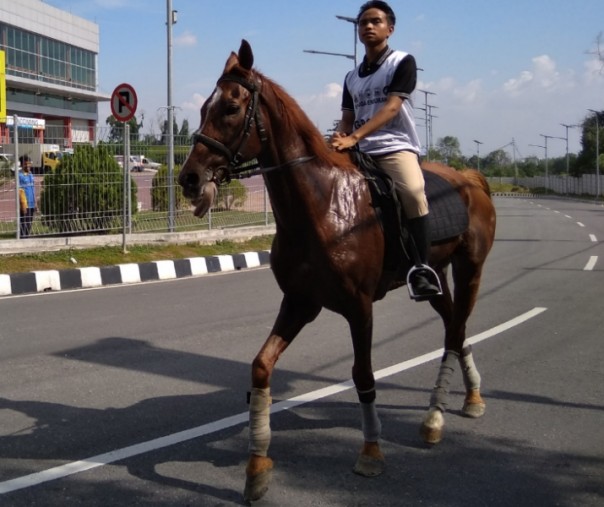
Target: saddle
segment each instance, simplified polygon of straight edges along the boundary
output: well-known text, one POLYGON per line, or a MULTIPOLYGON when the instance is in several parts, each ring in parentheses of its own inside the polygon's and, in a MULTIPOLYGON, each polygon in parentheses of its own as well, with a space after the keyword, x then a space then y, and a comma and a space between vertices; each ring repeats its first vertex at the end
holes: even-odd
MULTIPOLYGON (((372 200, 372 204, 375 209, 384 233, 386 248, 384 263, 384 268, 389 271, 396 271, 400 268, 401 258, 411 262, 409 243, 409 234, 405 225, 406 219, 402 206, 397 196, 391 178, 379 168, 372 157, 357 150, 350 152, 352 160, 359 168, 367 181, 372 200)), ((434 244, 462 234, 467 229, 469 222, 467 208, 458 193, 448 181, 436 174, 428 171, 422 170, 425 182, 425 190, 428 201, 430 212, 428 216, 431 243, 434 244)))

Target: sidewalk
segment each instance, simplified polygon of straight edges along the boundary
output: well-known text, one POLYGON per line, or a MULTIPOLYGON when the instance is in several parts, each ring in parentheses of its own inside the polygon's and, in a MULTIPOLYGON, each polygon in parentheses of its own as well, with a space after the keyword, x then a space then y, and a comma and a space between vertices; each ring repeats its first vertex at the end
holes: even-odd
MULTIPOLYGON (((165 280, 259 267, 270 263, 270 253, 266 251, 235 254, 140 263, 121 264, 114 266, 76 268, 63 270, 34 271, 25 273, 0 274, 0 296, 100 287, 108 285, 136 283, 157 280, 165 280)), ((126 245, 141 244, 192 243, 211 244, 221 240, 244 241, 255 236, 274 234, 275 230, 274 226, 267 227, 253 227, 185 233, 145 234, 130 235, 126 237, 126 245)), ((100 246, 118 246, 123 244, 123 237, 119 235, 111 236, 90 236, 59 238, 32 238, 0 241, 0 250, 4 253, 23 253, 52 251, 100 246)))

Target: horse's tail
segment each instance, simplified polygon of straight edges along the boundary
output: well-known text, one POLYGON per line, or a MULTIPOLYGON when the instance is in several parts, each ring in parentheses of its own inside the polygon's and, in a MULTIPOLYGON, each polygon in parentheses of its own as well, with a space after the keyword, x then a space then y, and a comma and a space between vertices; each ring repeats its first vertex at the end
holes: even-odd
POLYGON ((471 169, 466 169, 461 171, 464 177, 470 181, 473 184, 479 187, 491 198, 491 190, 488 182, 481 172, 471 169))

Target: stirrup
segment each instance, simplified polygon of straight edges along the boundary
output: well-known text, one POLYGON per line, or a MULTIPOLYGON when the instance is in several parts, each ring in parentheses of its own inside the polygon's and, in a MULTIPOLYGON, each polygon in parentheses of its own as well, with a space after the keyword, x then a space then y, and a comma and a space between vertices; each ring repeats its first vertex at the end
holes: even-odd
POLYGON ((407 273, 406 283, 409 292, 410 298, 416 301, 424 301, 436 296, 440 296, 443 294, 442 290, 442 286, 439 278, 435 271, 431 267, 426 264, 419 264, 413 266, 407 273), (428 294, 422 294, 416 293, 415 289, 413 286, 413 277, 419 274, 425 276, 431 284, 433 284, 438 290, 428 294))

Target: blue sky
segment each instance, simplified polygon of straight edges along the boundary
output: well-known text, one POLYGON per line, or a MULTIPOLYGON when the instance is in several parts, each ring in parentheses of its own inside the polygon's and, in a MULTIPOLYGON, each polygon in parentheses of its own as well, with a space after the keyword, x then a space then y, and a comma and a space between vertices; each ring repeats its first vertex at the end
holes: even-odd
MULTIPOLYGON (((518 156, 544 156, 544 149, 528 145, 544 145, 543 135, 565 137, 566 129, 559 124, 580 124, 591 109, 604 110, 604 68, 594 55, 598 34, 604 31, 604 0, 456 0, 395 0, 390 2, 397 15, 397 26, 390 45, 414 54, 421 69, 418 88, 432 92, 428 102, 433 107, 433 142, 444 136, 458 137, 464 155, 475 155, 479 139, 481 156, 502 147, 512 156, 510 144, 514 138, 518 156)), ((362 1, 338 0, 173 0, 173 9, 178 10, 178 21, 173 27, 173 100, 179 125, 187 117, 192 129, 197 127, 201 102, 210 94, 231 50, 237 50, 243 37, 252 44, 257 68, 286 88, 323 132, 339 117, 342 83, 345 73, 352 68, 353 61, 343 57, 308 54, 303 49, 349 54, 353 52, 353 24, 336 19, 335 15, 355 16, 362 1)), ((144 130, 156 130, 166 116, 167 91, 166 0, 47 0, 47 3, 100 24, 100 91, 110 94, 117 85, 125 81, 135 87, 139 100, 137 116, 144 111, 144 130)), ((548 139, 548 157, 564 155, 565 140, 548 139)), ((569 149, 572 154, 580 150, 580 128, 570 128, 569 149)), ((420 137, 424 142, 423 111, 417 110, 420 137)), ((108 103, 100 108, 101 124, 110 113, 108 103)), ((424 106, 424 93, 415 97, 416 108, 424 106)), ((359 61, 364 49, 358 44, 359 61)))

